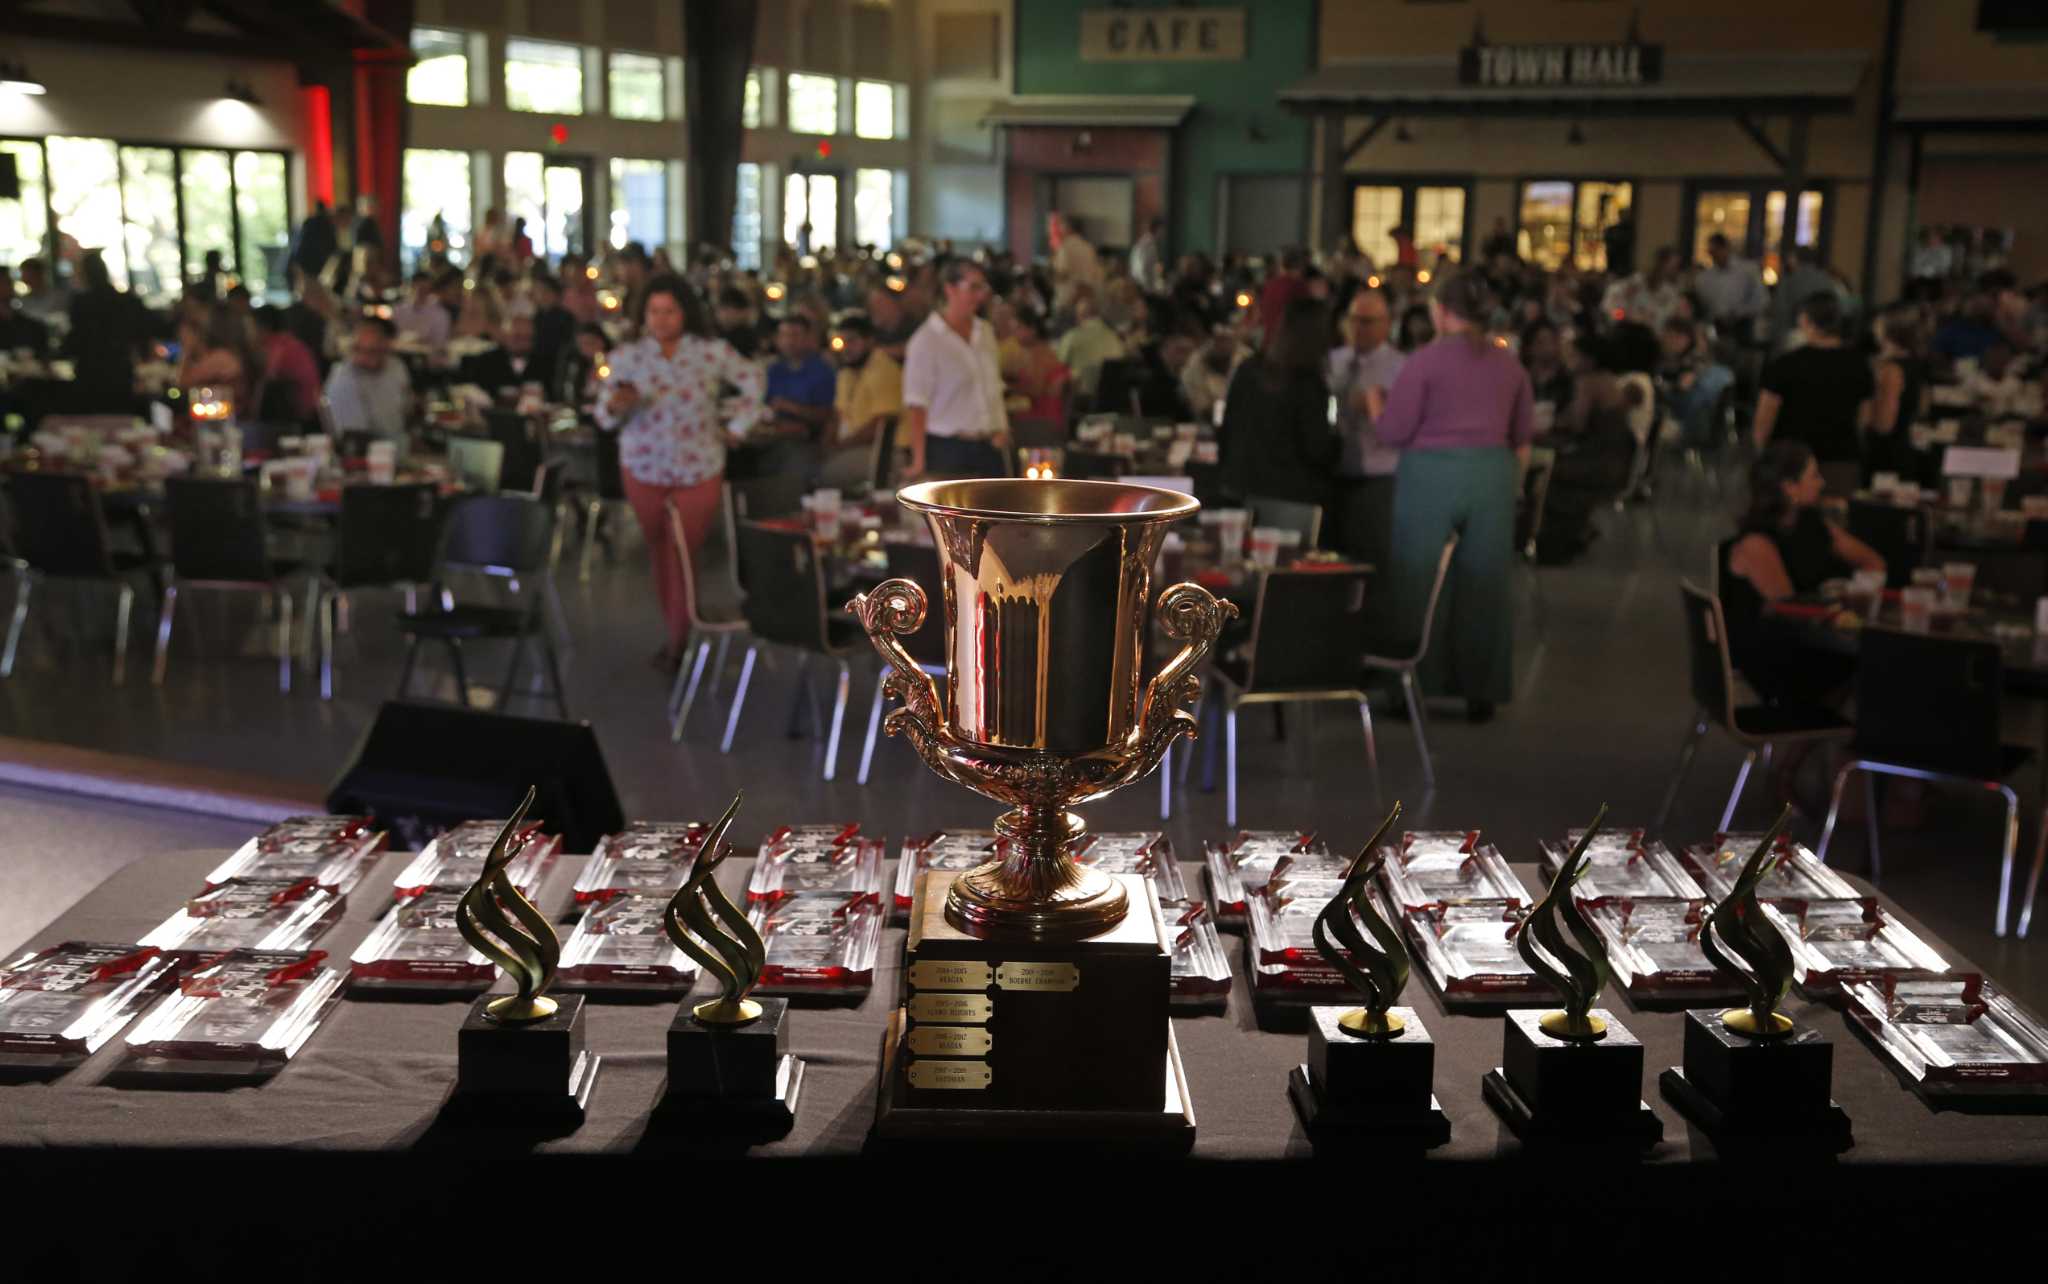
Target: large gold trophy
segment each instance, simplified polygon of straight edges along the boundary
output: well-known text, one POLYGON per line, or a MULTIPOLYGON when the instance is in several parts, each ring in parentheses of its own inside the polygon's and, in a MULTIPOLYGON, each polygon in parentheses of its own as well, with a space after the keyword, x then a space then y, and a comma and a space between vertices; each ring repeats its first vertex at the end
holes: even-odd
POLYGON ((897 638, 920 628, 930 604, 911 580, 890 580, 849 604, 891 669, 887 688, 903 702, 886 720, 889 732, 907 736, 933 771, 1010 807, 995 823, 1004 842, 998 859, 964 874, 931 873, 918 888, 910 939, 911 999, 899 1021, 911 1036, 902 1067, 904 1096, 935 1109, 941 1101, 998 1109, 1153 1109, 1172 1092, 1166 1012, 1169 954, 1147 884, 1083 867, 1073 857, 1086 826, 1070 809, 1140 780, 1195 722, 1180 706, 1200 689, 1196 673, 1235 608, 1192 583, 1169 586, 1156 600, 1158 624, 1180 647, 1148 684, 1141 683, 1152 572, 1168 528, 1198 511, 1197 501, 1172 491, 1106 482, 982 479, 921 483, 898 493, 900 502, 924 515, 936 540, 943 579, 947 672, 945 691, 910 658, 897 638), (909 1061, 917 1047, 980 1049, 966 1062, 909 1061), (1105 1085, 1093 1097, 1083 1078, 1130 1085, 1125 1096, 1105 1085))

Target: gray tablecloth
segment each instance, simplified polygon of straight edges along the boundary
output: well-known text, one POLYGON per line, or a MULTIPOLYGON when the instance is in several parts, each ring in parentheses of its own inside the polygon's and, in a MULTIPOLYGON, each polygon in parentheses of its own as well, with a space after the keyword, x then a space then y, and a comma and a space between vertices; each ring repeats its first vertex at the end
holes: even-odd
MULTIPOLYGON (((118 1055, 118 1043, 53 1083, 0 1085, 0 1153, 27 1148, 288 1148, 352 1152, 412 1147, 431 1129, 454 1079, 456 1034, 465 1003, 349 1000, 341 1002, 293 1063, 266 1084, 221 1092, 114 1087, 104 1082, 118 1055)), ((1936 1112, 1909 1093, 1833 1007, 1794 1001, 1790 1013, 1835 1041, 1834 1092, 1854 1122, 1856 1146, 1838 1161, 1842 1172, 1878 1165, 1967 1166, 2048 1161, 2048 1117, 1936 1112)), ((1311 1153, 1283 1090, 1287 1073, 1305 1054, 1301 1029, 1262 1030, 1241 975, 1224 1014, 1175 1019, 1198 1126, 1195 1159, 1259 1161, 1305 1158, 1311 1153)), ((903 929, 891 927, 884 938, 872 993, 856 1008, 802 1007, 792 1014, 792 1047, 808 1064, 795 1131, 756 1153, 769 1156, 851 1156, 861 1151, 873 1117, 880 1036, 897 988, 903 929)), ((543 1152, 627 1151, 638 1145, 665 1078, 665 1033, 674 1005, 591 1002, 588 1041, 606 1060, 586 1122, 570 1135, 537 1142, 543 1152)), ((1452 1142, 1431 1153, 1430 1164, 1483 1160, 1517 1149, 1512 1135, 1480 1098, 1480 1076, 1500 1061, 1502 1019, 1444 1013, 1419 972, 1405 999, 1417 1007, 1437 1042, 1436 1092, 1453 1125, 1452 1142)), ((196 890, 221 853, 188 852, 136 862, 107 880, 34 940, 38 945, 73 939, 133 942, 196 890)), ((1658 1095, 1654 1075, 1680 1060, 1681 1015, 1637 1010, 1612 991, 1604 1000, 1647 1047, 1645 1097, 1665 1121, 1665 1140, 1646 1157, 1650 1168, 1682 1167, 1713 1152, 1658 1095)), ((346 915, 319 943, 340 967, 387 905, 390 880, 406 857, 388 855, 351 898, 346 915)), ((541 904, 553 913, 566 912, 581 857, 564 857, 544 882, 541 904)), ((1226 932, 1233 968, 1242 971, 1241 939, 1226 932)), ((733 860, 721 876, 743 883, 746 863, 733 860)), ((1948 958, 1960 956, 1914 924, 1948 958)), ((1539 885, 1534 868, 1520 867, 1525 883, 1539 885)), ((1200 886, 1199 869, 1189 865, 1189 886, 1200 886)))

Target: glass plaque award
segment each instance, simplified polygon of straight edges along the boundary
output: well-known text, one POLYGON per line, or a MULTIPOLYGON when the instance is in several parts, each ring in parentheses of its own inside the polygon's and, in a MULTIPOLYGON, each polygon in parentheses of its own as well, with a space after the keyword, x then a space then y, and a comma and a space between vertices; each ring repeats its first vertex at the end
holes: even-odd
POLYGON ((1848 982, 1843 988, 1848 1016, 1870 1035, 1883 1056, 1895 1066, 1914 1092, 1933 1103, 1949 1099, 2048 1096, 2048 1032, 2039 1020, 1982 976, 1973 973, 1915 980, 1892 976, 1848 982))
POLYGON ((1253 995, 1261 1001, 1303 1004, 1327 1002, 1351 989, 1344 975, 1324 959, 1313 937, 1317 919, 1346 882, 1341 873, 1337 877, 1280 875, 1258 891, 1248 894, 1246 947, 1253 995))
POLYGON ((1231 984, 1230 968, 1213 917, 1200 901, 1161 898, 1159 905, 1171 954, 1171 998, 1175 1009, 1219 1010, 1226 1006, 1231 984))
POLYGON ((1242 923, 1248 911, 1248 895, 1263 888, 1273 875, 1275 866, 1286 859, 1291 867, 1306 864, 1332 876, 1341 877, 1345 862, 1336 857, 1312 830, 1241 831, 1222 844, 1204 843, 1205 872, 1209 881, 1212 908, 1222 922, 1242 923))
POLYGON ((881 899, 884 838, 858 836, 856 825, 785 828, 770 836, 759 850, 746 892, 750 903, 768 902, 792 896, 881 899))
POLYGON ((1497 1008, 1547 995, 1548 988, 1516 951, 1514 940, 1524 911, 1502 901, 1431 906, 1407 911, 1400 920, 1412 947, 1412 951, 1448 1008, 1497 1008))
POLYGON ((987 863, 1006 851, 1002 840, 991 830, 938 831, 920 840, 906 840, 898 862, 892 893, 895 917, 900 919, 909 913, 919 880, 929 871, 965 872, 987 863))
POLYGON ((764 942, 766 954, 756 991, 771 994, 836 993, 856 995, 871 989, 883 923, 883 913, 877 899, 870 893, 847 895, 794 894, 772 902, 755 902, 748 916, 764 942))
POLYGON ((673 894, 685 881, 706 828, 700 822, 636 822, 624 831, 603 837, 574 884, 574 897, 579 904, 630 892, 666 897, 673 894))
POLYGON ((0 1068, 15 1070, 58 1069, 75 1065, 99 1049, 169 984, 174 974, 174 959, 154 948, 125 944, 70 942, 23 954, 0 970, 0 1068))
MULTIPOLYGON (((1618 897, 1639 900, 1654 898, 1674 899, 1699 905, 1705 903, 1705 892, 1662 842, 1646 838, 1641 828, 1602 834, 1588 851, 1586 869, 1573 889, 1581 904, 1592 906, 1618 897)), ((1578 831, 1568 831, 1563 841, 1547 840, 1541 841, 1539 865, 1544 877, 1551 877, 1580 835, 1578 831)))
POLYGON ((462 895, 459 890, 428 890, 392 906, 351 956, 350 981, 351 990, 438 993, 477 993, 489 988, 496 974, 490 962, 467 942, 459 930, 457 914, 462 895))
POLYGON ((119 1073, 215 1079, 258 1078, 276 1074, 304 1045, 340 994, 342 977, 324 966, 325 952, 235 949, 211 959, 181 977, 173 991, 137 1020, 125 1039, 127 1054, 119 1073))
POLYGON ((1764 905, 1764 913, 1772 919, 1790 942, 1794 965, 1793 980, 1809 995, 1833 992, 1846 982, 1887 977, 1935 977, 1948 971, 1949 963, 1909 929, 1891 917, 1874 897, 1840 900, 1781 900, 1764 905))
POLYGON ((1713 966, 1699 944, 1704 911, 1702 903, 1689 900, 1615 897, 1582 903, 1586 918, 1607 947, 1614 978, 1635 999, 1648 1001, 1738 996, 1741 987, 1713 966))
POLYGON ((188 954, 207 954, 240 948, 267 951, 304 951, 339 918, 345 899, 317 886, 311 877, 297 880, 234 878, 199 895, 141 939, 141 944, 188 954))
POLYGON ((1465 904, 1490 904, 1516 908, 1528 904, 1529 896, 1496 847, 1482 841, 1479 829, 1464 831, 1414 831, 1403 833, 1389 852, 1380 874, 1391 903, 1405 913, 1431 907, 1465 904))
POLYGON ((1151 880, 1162 902, 1188 900, 1188 891, 1170 841, 1163 833, 1154 832, 1113 832, 1089 835, 1085 845, 1074 853, 1075 863, 1111 874, 1136 874, 1151 880))
MULTIPOLYGON (((1861 895, 1852 884, 1819 860, 1809 848, 1786 837, 1774 840, 1778 858, 1756 890, 1761 901, 1767 904, 1786 899, 1853 899, 1861 895)), ((1762 833, 1731 833, 1718 836, 1715 842, 1687 845, 1680 857, 1710 899, 1725 899, 1762 833)))
POLYGON ((558 984, 571 989, 685 993, 693 985, 697 971, 666 934, 663 917, 669 900, 680 884, 662 894, 630 892, 611 894, 586 906, 562 949, 558 984))
MULTIPOLYGON (((416 895, 430 888, 465 890, 478 880, 504 820, 475 820, 462 823, 431 840, 394 878, 394 894, 401 899, 416 895)), ((510 839, 511 860, 505 871, 512 884, 525 895, 532 897, 561 848, 561 837, 543 834, 538 821, 523 823, 510 839)))
POLYGON ((214 887, 234 878, 299 879, 310 878, 319 886, 338 895, 347 895, 377 861, 385 847, 386 835, 374 828, 369 818, 348 816, 309 816, 283 821, 252 838, 206 877, 207 887, 214 887))

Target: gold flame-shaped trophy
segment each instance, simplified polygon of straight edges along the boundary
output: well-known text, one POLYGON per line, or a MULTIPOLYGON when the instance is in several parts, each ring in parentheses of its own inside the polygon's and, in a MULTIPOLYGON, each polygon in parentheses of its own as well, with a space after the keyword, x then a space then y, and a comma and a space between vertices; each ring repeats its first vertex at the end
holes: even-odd
POLYGON ((1593 1006, 1611 973, 1606 944, 1584 914, 1574 891, 1607 810, 1603 805, 1555 874, 1544 895, 1521 922, 1515 938, 1520 958, 1565 998, 1562 1011, 1519 1009, 1506 1013, 1502 1066, 1484 1074, 1483 1095, 1524 1141, 1610 1142, 1647 1146, 1662 1138, 1662 1124, 1641 1096, 1644 1058, 1642 1046, 1613 1014, 1593 1006))
POLYGON ((1669 1067, 1658 1077, 1662 1094, 1722 1147, 1745 1143, 1767 1146, 1811 1145, 1838 1152, 1851 1144, 1851 1125, 1845 1112, 1831 1100, 1832 1045, 1819 1031, 1800 1025, 1779 1009, 1791 982, 1793 959, 1789 945, 1758 899, 1758 887, 1784 857, 1779 842, 1792 812, 1788 805, 1748 858, 1726 897, 1707 914, 1698 937, 1701 950, 1716 967, 1736 976, 1749 1000, 1744 1007, 1720 1011, 1708 1009, 1686 1011, 1682 1067, 1669 1067))
POLYGON ((1153 897, 1142 878, 1106 874, 1075 862, 1086 828, 1070 808, 1134 783, 1150 773, 1194 719, 1180 707, 1198 692, 1197 671, 1235 608, 1192 583, 1169 586, 1156 601, 1157 623, 1180 646, 1147 685, 1141 685, 1153 569, 1170 525, 1193 516, 1200 506, 1188 496, 1151 487, 1071 480, 985 479, 922 483, 899 492, 899 502, 924 516, 937 543, 947 661, 944 693, 897 640, 921 627, 929 605, 926 590, 910 580, 892 579, 849 604, 890 669, 886 688, 903 703, 888 716, 888 731, 906 736, 932 771, 1011 808, 996 820, 997 858, 967 873, 929 872, 915 888, 908 949, 909 1000, 891 1023, 878 1125, 881 1134, 988 1135, 1058 1131, 1064 1118, 1088 1111, 1094 1132, 1193 1132, 1167 1016, 1171 956, 1153 897))
POLYGON ((718 997, 679 1008, 668 1033, 668 1082, 662 1114, 686 1116, 693 1130, 742 1131, 767 1139, 787 1132, 792 1125, 805 1064, 788 1051, 787 999, 748 997, 762 973, 765 957, 764 940, 745 912, 733 903, 714 876, 733 849, 725 842, 744 795, 738 793, 699 845, 690 874, 665 907, 664 929, 671 942, 719 985, 718 997))
POLYGON ((1380 844, 1403 810, 1398 801, 1347 868, 1342 885, 1313 922, 1312 935, 1319 954, 1366 999, 1362 1008, 1314 1007, 1307 1062, 1289 1072, 1288 1093, 1309 1136, 1318 1147, 1355 1142, 1402 1143, 1429 1147, 1449 1140, 1449 1122, 1433 1094, 1434 1044, 1414 1009, 1394 1006, 1409 979, 1410 963, 1397 929, 1388 919, 1372 887, 1387 854, 1380 844))
POLYGON ((474 950, 497 965, 515 985, 514 994, 480 997, 472 1006, 458 1034, 458 1080, 451 1107, 491 1119, 519 1115, 565 1116, 580 1121, 593 1089, 603 1059, 587 1049, 582 996, 547 996, 561 958, 558 938, 546 917, 513 883, 507 871, 514 854, 512 843, 538 793, 530 787, 520 805, 498 833, 476 881, 458 902, 457 929, 474 950))

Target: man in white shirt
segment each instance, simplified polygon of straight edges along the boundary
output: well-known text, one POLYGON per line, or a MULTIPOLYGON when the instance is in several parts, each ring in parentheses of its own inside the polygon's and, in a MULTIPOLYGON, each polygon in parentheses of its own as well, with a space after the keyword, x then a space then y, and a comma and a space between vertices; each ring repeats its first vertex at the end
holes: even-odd
POLYGON ((1075 287, 1084 286, 1099 290, 1103 282, 1103 270, 1096 250, 1061 213, 1054 211, 1047 216, 1048 238, 1051 249, 1051 265, 1054 284, 1054 309, 1061 314, 1067 314, 1075 287))
POLYGON ((1727 236, 1717 233, 1708 240, 1709 265, 1699 269, 1695 278, 1695 287, 1710 319, 1719 331, 1742 342, 1750 341, 1755 323, 1767 310, 1769 299, 1758 267, 1754 262, 1734 256, 1727 236))
POLYGON ((1628 276, 1611 283, 1604 297, 1602 308, 1609 322, 1624 320, 1640 323, 1656 330, 1676 310, 1681 295, 1677 282, 1682 262, 1681 257, 1675 248, 1665 247, 1657 250, 1649 271, 1628 276))
POLYGON ((1154 294, 1164 293, 1165 289, 1162 242, 1165 229, 1164 220, 1156 217, 1150 220, 1146 230, 1133 247, 1130 254, 1130 274, 1142 290, 1154 294))
POLYGON ((410 279, 408 297, 393 307, 392 321, 400 333, 414 336, 429 353, 438 354, 446 348, 452 326, 452 319, 435 295, 435 282, 430 274, 422 270, 414 273, 410 279))
POLYGON ((954 476, 1006 476, 1007 419, 995 337, 991 326, 976 314, 992 292, 982 269, 970 260, 954 258, 941 270, 943 301, 909 339, 903 377, 904 445, 910 455, 902 479, 913 480, 928 472, 954 476))
POLYGON ((335 433, 364 432, 398 443, 402 455, 407 442, 411 395, 409 375, 403 363, 390 356, 396 333, 390 322, 376 317, 364 317, 358 325, 348 360, 335 364, 323 390, 335 433))
POLYGON ((1371 392, 1390 390, 1404 362, 1404 355, 1390 342, 1392 313, 1386 294, 1378 288, 1366 287, 1354 293, 1344 316, 1347 343, 1329 353, 1327 380, 1337 405, 1337 426, 1342 443, 1337 546, 1347 557, 1382 568, 1389 565, 1394 482, 1401 452, 1376 440, 1371 392))

